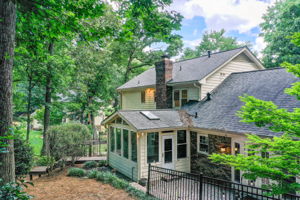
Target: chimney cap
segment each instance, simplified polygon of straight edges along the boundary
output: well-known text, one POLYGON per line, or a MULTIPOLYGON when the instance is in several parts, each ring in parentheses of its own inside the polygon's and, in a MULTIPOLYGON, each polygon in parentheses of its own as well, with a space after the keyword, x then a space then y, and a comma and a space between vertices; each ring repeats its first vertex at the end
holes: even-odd
POLYGON ((165 58, 169 59, 171 57, 169 55, 165 54, 160 57, 163 59, 167 59, 165 58))

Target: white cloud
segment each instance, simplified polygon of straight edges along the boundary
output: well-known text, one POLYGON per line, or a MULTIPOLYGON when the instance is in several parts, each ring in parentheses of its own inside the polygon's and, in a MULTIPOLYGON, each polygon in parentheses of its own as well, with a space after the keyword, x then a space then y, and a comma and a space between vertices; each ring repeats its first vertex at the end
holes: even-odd
POLYGON ((196 36, 198 32, 198 30, 196 29, 194 29, 193 34, 193 36, 196 36))
POLYGON ((245 33, 249 31, 253 28, 258 26, 262 21, 262 16, 270 5, 276 1, 272 0, 265 2, 263 1, 253 0, 195 0, 174 0, 174 2, 170 8, 179 12, 187 19, 192 19, 193 17, 200 16, 205 18, 206 25, 208 30, 219 30, 223 28, 227 30, 237 30, 241 33, 245 33))
POLYGON ((257 37, 255 41, 255 43, 253 47, 254 50, 258 52, 258 58, 261 58, 262 57, 262 53, 261 52, 266 46, 266 44, 263 38, 264 37, 257 37))

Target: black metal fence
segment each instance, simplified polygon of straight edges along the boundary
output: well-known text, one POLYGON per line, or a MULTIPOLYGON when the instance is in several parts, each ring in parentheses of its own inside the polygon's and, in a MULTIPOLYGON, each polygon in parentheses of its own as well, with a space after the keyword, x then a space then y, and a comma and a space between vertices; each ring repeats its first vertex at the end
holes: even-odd
POLYGON ((261 188, 256 187, 213 178, 197 174, 187 173, 169 169, 149 165, 148 177, 147 192, 150 195, 162 200, 300 200, 300 196, 293 195, 275 196, 269 196, 267 195, 269 191, 261 188))

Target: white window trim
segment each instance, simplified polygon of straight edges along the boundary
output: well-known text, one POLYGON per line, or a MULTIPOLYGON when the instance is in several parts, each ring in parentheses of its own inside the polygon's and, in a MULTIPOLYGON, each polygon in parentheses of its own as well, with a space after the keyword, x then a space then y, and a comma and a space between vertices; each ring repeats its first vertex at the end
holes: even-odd
POLYGON ((202 136, 207 137, 208 143, 208 151, 209 149, 209 141, 208 134, 197 133, 197 152, 202 154, 209 155, 209 152, 206 152, 200 151, 200 136, 202 136))
POLYGON ((189 100, 189 92, 188 88, 182 88, 180 89, 174 89, 172 93, 172 96, 173 108, 178 108, 182 107, 181 103, 182 99, 182 90, 187 90, 187 103, 189 100), (175 105, 175 101, 174 96, 176 95, 174 95, 176 90, 180 91, 179 92, 179 102, 180 106, 176 107, 175 105))

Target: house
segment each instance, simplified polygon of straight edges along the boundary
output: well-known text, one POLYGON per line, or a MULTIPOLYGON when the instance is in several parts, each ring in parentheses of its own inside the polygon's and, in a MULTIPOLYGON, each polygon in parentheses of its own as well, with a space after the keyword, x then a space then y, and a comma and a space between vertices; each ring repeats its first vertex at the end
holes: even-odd
POLYGON ((208 55, 192 59, 172 63, 166 56, 152 68, 139 75, 118 88, 121 98, 121 109, 103 121, 109 132, 109 148, 108 157, 109 165, 125 175, 137 181, 147 177, 149 163, 162 167, 187 172, 200 173, 238 182, 246 182, 241 177, 241 172, 230 167, 211 163, 207 155, 216 152, 231 154, 244 153, 244 147, 246 139, 245 134, 250 133, 268 137, 275 134, 264 128, 259 128, 253 125, 242 123, 235 114, 243 104, 238 97, 247 94, 264 100, 273 101, 280 107, 291 109, 295 107, 300 107, 299 101, 283 92, 289 86, 298 79, 281 68, 265 70, 260 62, 247 47, 215 53, 208 52, 208 55))

